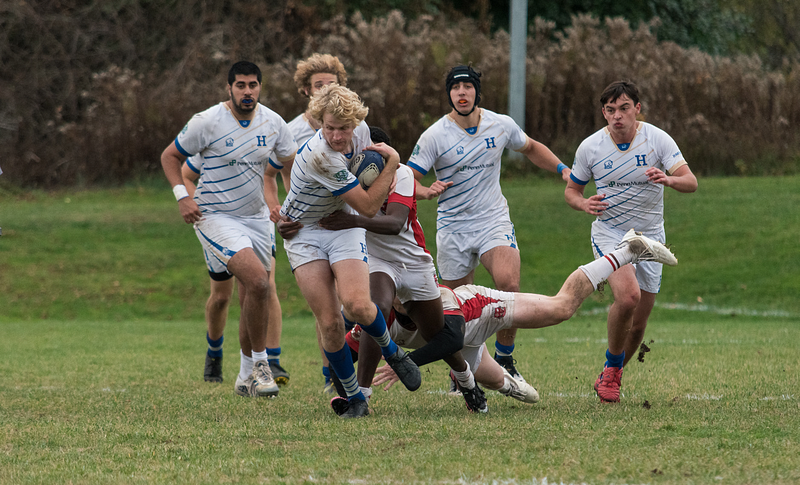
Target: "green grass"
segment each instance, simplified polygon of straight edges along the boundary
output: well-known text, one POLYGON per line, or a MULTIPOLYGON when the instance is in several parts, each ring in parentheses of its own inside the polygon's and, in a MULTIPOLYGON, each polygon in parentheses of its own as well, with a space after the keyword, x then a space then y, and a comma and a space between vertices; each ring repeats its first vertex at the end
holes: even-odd
MULTIPOLYGON (((285 315, 282 362, 292 374, 292 381, 276 400, 255 401, 236 397, 231 390, 238 368, 235 308, 226 331, 224 385, 202 383, 204 340, 203 303, 207 295, 207 278, 194 232, 181 221, 169 190, 159 182, 136 188, 61 193, 0 194, 0 442, 0 483, 544 483, 664 483, 797 483, 800 479, 800 272, 797 245, 800 240, 799 178, 702 179, 697 194, 667 193, 667 237, 681 264, 665 269, 663 287, 645 339, 652 350, 626 368, 620 405, 600 406, 591 391, 605 348, 605 312, 611 295, 594 295, 573 320, 552 328, 519 332, 515 354, 520 370, 539 389, 543 401, 531 407, 489 392, 489 415, 468 415, 459 399, 445 395, 446 369, 440 362, 424 369, 423 387, 413 394, 398 388, 375 394, 369 418, 353 423, 336 419, 321 394, 320 364, 311 319, 280 250, 277 279, 285 315)), ((588 236, 591 218, 565 206, 562 186, 549 179, 526 178, 503 181, 523 256, 522 290, 553 294, 573 268, 591 259, 588 236)), ((422 202, 419 208, 430 246, 434 246, 434 202, 422 202)), ((478 271, 478 282, 491 284, 485 272, 478 271)))

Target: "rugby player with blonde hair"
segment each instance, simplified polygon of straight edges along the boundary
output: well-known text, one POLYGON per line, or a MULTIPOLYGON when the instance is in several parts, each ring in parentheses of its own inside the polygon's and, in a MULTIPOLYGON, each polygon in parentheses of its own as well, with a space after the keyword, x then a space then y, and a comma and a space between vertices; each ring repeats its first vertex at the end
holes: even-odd
MULTIPOLYGON (((308 58, 297 63, 294 79, 298 92, 310 100, 317 91, 330 84, 336 83, 345 87, 347 83, 347 72, 338 57, 328 54, 314 53, 308 58)), ((298 147, 302 147, 317 131, 322 126, 309 115, 305 110, 287 124, 293 135, 298 147)), ((322 347, 321 337, 317 331, 317 338, 322 360, 322 372, 324 379, 323 393, 332 394, 336 392, 332 382, 327 358, 322 347)), ((287 194, 289 191, 289 184, 285 183, 287 194)), ((283 181, 287 182, 289 177, 284 175, 283 181)), ((291 172, 291 167, 288 168, 287 174, 291 172)))
POLYGON ((278 214, 272 213, 280 226, 289 226, 290 232, 283 231, 285 249, 299 287, 316 319, 324 350, 333 369, 345 388, 348 398, 348 409, 339 416, 346 418, 358 418, 369 414, 367 401, 359 388, 351 354, 344 341, 345 329, 342 310, 348 319, 359 323, 380 345, 382 353, 407 388, 414 391, 421 383, 419 368, 390 338, 383 315, 371 299, 365 230, 359 227, 332 232, 318 225, 321 219, 348 205, 360 214, 371 217, 377 214, 387 196, 399 163, 399 154, 385 143, 372 144, 368 125, 364 121, 369 111, 356 93, 341 85, 333 84, 321 88, 312 98, 307 111, 322 127, 297 153, 291 175, 291 188, 278 214), (381 153, 385 160, 385 168, 366 191, 348 168, 352 160, 366 148, 381 153))

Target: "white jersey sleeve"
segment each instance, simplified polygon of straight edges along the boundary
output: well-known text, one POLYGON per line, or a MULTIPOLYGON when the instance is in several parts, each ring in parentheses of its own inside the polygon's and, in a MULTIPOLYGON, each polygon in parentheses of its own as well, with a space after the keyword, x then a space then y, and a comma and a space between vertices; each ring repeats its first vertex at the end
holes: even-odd
POLYGON ((310 125, 304 113, 302 113, 288 123, 289 127, 299 148, 301 148, 309 139, 315 135, 317 131, 310 125))

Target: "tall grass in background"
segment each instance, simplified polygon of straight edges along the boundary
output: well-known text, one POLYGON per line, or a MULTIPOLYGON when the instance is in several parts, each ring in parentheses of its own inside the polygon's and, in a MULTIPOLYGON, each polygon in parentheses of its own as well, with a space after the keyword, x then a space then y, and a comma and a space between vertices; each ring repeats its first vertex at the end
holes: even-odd
MULTIPOLYGON (((339 55, 349 72, 349 84, 371 109, 367 122, 386 128, 402 156, 407 157, 424 129, 449 110, 443 87, 444 74, 454 64, 471 62, 483 72, 482 106, 500 112, 506 112, 509 35, 503 31, 487 35, 473 20, 423 16, 410 21, 397 12, 367 22, 359 15, 327 21, 302 17, 302 8, 293 14, 304 19, 293 31, 275 23, 282 18, 269 8, 247 12, 247 29, 232 19, 245 14, 209 4, 174 15, 178 4, 146 12, 132 10, 115 18, 108 30, 88 28, 109 19, 89 8, 72 17, 41 18, 34 12, 13 11, 14 32, 32 32, 34 25, 46 25, 57 34, 28 39, 36 48, 31 55, 13 57, 12 89, 0 93, 0 141, 9 147, 0 183, 33 186, 116 184, 160 171, 159 156, 192 114, 226 98, 226 71, 233 62, 245 58, 259 63, 264 73, 263 102, 289 120, 304 109, 306 100, 297 94, 292 78, 297 60, 317 51, 339 55), (97 55, 86 58, 79 47, 91 49, 97 55), (173 39, 177 24, 181 36, 173 39), (304 32, 300 39, 291 32, 304 32), (124 55, 115 55, 122 45, 124 55)), ((551 147, 568 164, 579 142, 603 125, 597 97, 607 83, 622 78, 635 80, 641 86, 644 118, 667 130, 676 140, 696 172, 702 175, 778 175, 796 173, 800 156, 800 132, 791 128, 800 123, 800 64, 789 62, 777 72, 766 69, 757 57, 716 57, 668 42, 657 42, 654 20, 633 30, 625 19, 576 16, 569 28, 557 33, 553 23, 537 19, 528 36, 526 132, 551 147)))

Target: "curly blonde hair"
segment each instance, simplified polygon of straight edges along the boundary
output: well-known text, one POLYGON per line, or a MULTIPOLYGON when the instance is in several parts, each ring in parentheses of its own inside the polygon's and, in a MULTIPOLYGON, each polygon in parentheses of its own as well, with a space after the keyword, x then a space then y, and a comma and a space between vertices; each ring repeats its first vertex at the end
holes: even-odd
POLYGON ((338 85, 346 86, 347 82, 347 74, 343 64, 338 58, 329 54, 323 54, 315 53, 305 60, 298 62, 296 72, 294 76, 294 81, 300 94, 307 96, 306 91, 311 89, 311 78, 314 74, 323 73, 334 74, 337 78, 338 85))
POLYGON ((335 84, 330 84, 317 91, 311 99, 308 108, 308 112, 313 118, 321 123, 324 114, 329 113, 341 121, 357 126, 366 118, 369 110, 363 103, 358 95, 354 92, 346 87, 335 84))

